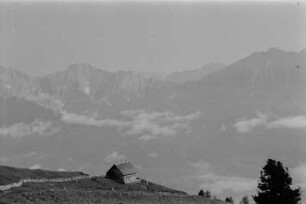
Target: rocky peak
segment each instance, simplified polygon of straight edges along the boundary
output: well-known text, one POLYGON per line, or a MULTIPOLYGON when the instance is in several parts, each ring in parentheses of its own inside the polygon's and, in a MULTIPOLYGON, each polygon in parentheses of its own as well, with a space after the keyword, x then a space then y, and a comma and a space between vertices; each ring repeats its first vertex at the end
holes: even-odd
POLYGON ((286 53, 282 50, 277 48, 271 47, 273 48, 268 49, 266 53, 269 55, 275 55, 284 54, 286 53))

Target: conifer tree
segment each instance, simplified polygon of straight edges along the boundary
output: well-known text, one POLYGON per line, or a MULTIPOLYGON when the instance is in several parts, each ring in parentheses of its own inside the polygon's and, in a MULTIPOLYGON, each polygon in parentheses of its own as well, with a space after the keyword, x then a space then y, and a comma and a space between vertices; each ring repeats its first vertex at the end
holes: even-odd
POLYGON ((301 199, 301 193, 299 188, 294 189, 291 187, 292 183, 292 179, 290 176, 288 168, 283 167, 283 165, 280 161, 276 161, 272 159, 268 159, 266 164, 261 172, 261 173, 258 185, 257 195, 253 196, 254 200, 257 204, 299 204, 301 199))
POLYGON ((225 202, 232 204, 234 204, 234 201, 232 197, 227 197, 225 200, 225 202))
POLYGON ((198 196, 200 196, 204 197, 204 193, 203 189, 201 189, 198 194, 198 196))

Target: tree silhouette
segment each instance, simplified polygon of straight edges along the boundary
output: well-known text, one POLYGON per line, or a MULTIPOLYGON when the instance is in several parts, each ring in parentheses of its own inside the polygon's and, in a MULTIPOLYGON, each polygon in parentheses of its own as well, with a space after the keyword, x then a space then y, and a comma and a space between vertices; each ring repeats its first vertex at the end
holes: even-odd
POLYGON ((204 197, 204 191, 201 189, 198 194, 198 196, 200 196, 204 197))
POLYGON ((203 189, 201 189, 198 194, 199 196, 204 197, 210 199, 212 198, 211 192, 209 191, 208 190, 204 192, 203 189))
POLYGON ((227 197, 225 200, 225 202, 232 204, 234 204, 234 201, 232 197, 227 197))
POLYGON ((244 196, 240 202, 240 204, 249 204, 249 201, 248 196, 244 196))
POLYGON ((212 197, 211 192, 207 190, 205 193, 205 197, 209 199, 213 198, 212 197))
POLYGON ((292 183, 292 179, 290 176, 288 168, 284 168, 282 163, 280 161, 276 161, 272 159, 268 159, 266 164, 261 172, 261 173, 258 185, 257 195, 253 196, 254 200, 257 204, 296 204, 300 203, 301 197, 301 193, 299 188, 293 189, 291 187, 292 183))

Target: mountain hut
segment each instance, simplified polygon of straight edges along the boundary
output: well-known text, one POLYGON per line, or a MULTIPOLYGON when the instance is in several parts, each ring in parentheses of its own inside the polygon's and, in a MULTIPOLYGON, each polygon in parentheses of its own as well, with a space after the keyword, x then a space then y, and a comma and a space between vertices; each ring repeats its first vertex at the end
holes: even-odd
POLYGON ((135 167, 129 162, 123 162, 125 163, 115 164, 108 170, 106 174, 106 178, 109 178, 120 183, 126 184, 131 183, 135 183, 139 181, 140 180, 136 178, 137 171, 135 167))

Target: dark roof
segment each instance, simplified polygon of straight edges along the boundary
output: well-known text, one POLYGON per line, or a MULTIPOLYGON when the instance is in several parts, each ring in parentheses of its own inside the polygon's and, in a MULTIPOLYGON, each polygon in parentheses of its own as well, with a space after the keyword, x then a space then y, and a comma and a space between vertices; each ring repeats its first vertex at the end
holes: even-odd
POLYGON ((129 162, 125 162, 125 163, 116 164, 113 166, 116 166, 123 175, 128 175, 137 173, 137 171, 135 167, 129 162))

